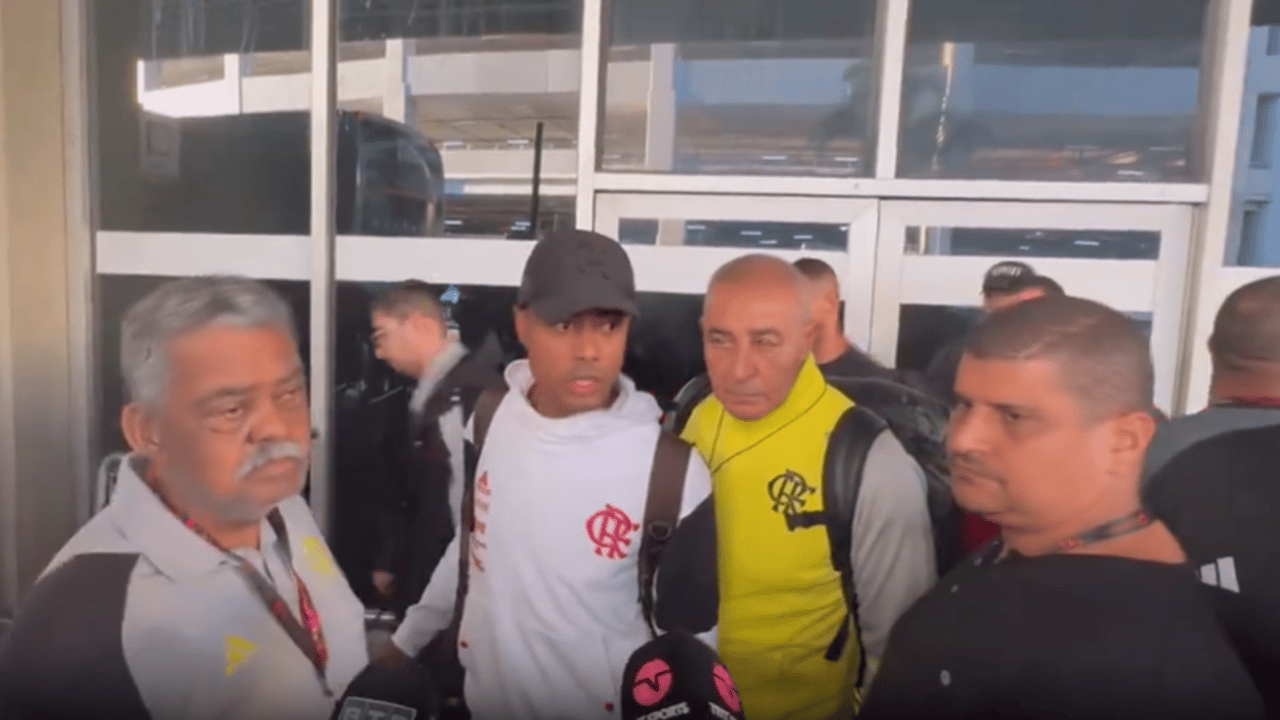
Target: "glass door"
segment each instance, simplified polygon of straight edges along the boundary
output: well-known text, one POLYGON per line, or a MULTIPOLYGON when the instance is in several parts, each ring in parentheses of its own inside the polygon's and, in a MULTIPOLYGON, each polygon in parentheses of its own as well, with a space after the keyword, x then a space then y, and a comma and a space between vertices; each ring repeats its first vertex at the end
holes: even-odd
POLYGON ((963 334, 980 313, 982 279, 988 267, 1002 260, 1019 260, 1058 282, 1068 294, 1094 299, 1129 314, 1150 335, 1155 363, 1156 403, 1167 412, 1175 407, 1179 352, 1186 284, 1192 210, 1186 206, 1002 202, 884 201, 880 205, 878 252, 870 349, 880 360, 922 370, 942 346, 963 334))
POLYGON ((807 256, 823 260, 834 268, 840 279, 846 335, 865 349, 870 339, 872 298, 875 263, 875 201, 820 198, 646 194, 600 194, 596 201, 596 230, 625 244, 641 291, 701 297, 713 272, 725 262, 747 253, 766 252, 791 261, 807 256))

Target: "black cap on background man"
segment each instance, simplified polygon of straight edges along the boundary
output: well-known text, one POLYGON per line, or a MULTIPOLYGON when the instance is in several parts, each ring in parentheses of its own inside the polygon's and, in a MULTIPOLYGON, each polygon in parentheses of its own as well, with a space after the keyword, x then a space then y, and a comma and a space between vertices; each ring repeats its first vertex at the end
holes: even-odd
POLYGON ((517 300, 517 305, 526 306, 543 321, 552 324, 566 321, 579 313, 590 310, 621 312, 631 316, 638 315, 634 274, 629 259, 619 243, 595 232, 569 230, 554 232, 538 242, 534 247, 526 264, 517 300))
POLYGON ((984 277, 982 286, 983 308, 989 312, 1009 307, 1023 301, 1047 295, 1063 295, 1063 290, 1057 282, 1045 276, 1037 274, 1030 265, 1017 261, 1001 261, 989 268, 984 277))

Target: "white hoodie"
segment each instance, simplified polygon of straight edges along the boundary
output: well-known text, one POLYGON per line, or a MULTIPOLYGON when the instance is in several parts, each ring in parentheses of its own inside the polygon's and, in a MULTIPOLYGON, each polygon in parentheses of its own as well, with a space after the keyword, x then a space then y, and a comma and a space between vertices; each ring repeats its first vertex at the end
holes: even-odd
MULTIPOLYGON (((621 677, 630 654, 650 638, 638 604, 637 555, 660 414, 656 401, 624 376, 619 378, 620 394, 611 407, 560 419, 546 418, 533 409, 526 398, 533 381, 527 361, 516 361, 505 370, 510 391, 494 415, 477 469, 471 568, 460 636, 459 656, 466 670, 466 702, 476 720, 545 719, 586 720, 618 717, 621 677)), ((418 604, 409 609, 393 640, 406 654, 415 655, 451 618, 456 590, 459 547, 454 539, 418 604)), ((710 476, 698 453, 691 453, 680 512, 682 518, 710 496, 710 476)))

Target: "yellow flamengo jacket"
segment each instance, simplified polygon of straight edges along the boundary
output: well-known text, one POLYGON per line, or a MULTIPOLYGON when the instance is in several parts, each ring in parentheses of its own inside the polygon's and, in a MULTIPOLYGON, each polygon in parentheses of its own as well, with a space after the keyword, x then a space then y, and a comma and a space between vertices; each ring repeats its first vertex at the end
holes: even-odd
POLYGON ((809 357, 785 403, 758 421, 742 421, 730 415, 713 395, 696 407, 681 435, 696 448, 711 469, 718 540, 719 606, 719 652, 738 685, 746 714, 764 720, 824 720, 856 706, 855 685, 862 656, 859 633, 855 626, 836 662, 823 657, 848 616, 838 573, 833 569, 826 529, 820 524, 790 529, 787 515, 822 510, 822 471, 829 432, 853 402, 826 382, 813 360, 809 357))

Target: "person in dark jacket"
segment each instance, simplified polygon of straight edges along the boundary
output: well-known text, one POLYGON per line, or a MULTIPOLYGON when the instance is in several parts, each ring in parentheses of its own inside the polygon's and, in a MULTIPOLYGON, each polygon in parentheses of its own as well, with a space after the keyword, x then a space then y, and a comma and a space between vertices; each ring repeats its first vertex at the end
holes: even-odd
POLYGON ((399 373, 419 381, 409 401, 409 429, 403 481, 398 492, 392 494, 380 520, 381 551, 375 561, 373 583, 382 596, 390 598, 398 615, 418 600, 458 526, 464 472, 464 425, 483 389, 501 382, 501 351, 495 337, 489 336, 478 351, 471 352, 450 333, 446 313, 433 287, 418 281, 406 281, 382 293, 371 305, 375 355, 399 373))

